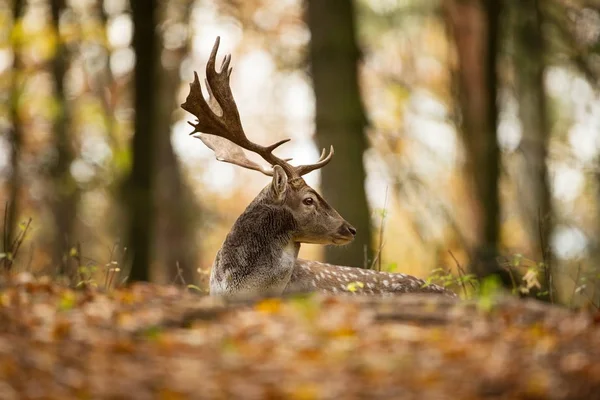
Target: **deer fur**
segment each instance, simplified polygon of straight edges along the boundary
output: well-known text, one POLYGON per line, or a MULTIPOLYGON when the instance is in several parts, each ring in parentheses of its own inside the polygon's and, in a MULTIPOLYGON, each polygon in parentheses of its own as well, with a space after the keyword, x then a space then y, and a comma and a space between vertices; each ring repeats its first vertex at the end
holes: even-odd
POLYGON ((297 259, 289 282, 284 293, 292 293, 317 291, 335 294, 394 295, 406 293, 432 293, 441 294, 452 297, 456 297, 455 293, 445 288, 435 284, 428 284, 423 280, 407 274, 384 272, 366 269, 342 266, 301 259, 297 259))

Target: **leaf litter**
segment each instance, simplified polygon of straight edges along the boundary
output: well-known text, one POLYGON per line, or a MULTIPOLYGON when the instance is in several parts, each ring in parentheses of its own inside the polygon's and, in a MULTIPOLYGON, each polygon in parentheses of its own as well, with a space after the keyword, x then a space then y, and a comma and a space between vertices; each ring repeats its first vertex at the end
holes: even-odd
POLYGON ((313 295, 232 304, 178 287, 141 283, 107 292, 88 287, 74 290, 45 278, 37 279, 24 274, 3 281, 0 290, 0 399, 94 399, 98 398, 161 399, 280 399, 363 399, 367 398, 438 399, 600 399, 600 328, 598 315, 583 311, 576 312, 534 301, 505 297, 495 299, 491 308, 478 306, 477 301, 463 301, 427 294, 380 298, 352 296, 336 297, 313 295))

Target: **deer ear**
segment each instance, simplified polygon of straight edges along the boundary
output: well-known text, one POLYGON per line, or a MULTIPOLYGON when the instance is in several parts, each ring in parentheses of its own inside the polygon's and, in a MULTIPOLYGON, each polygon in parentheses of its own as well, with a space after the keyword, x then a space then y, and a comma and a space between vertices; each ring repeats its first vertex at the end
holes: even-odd
POLYGON ((281 166, 275 165, 273 168, 272 188, 275 198, 280 201, 284 199, 286 190, 287 188, 288 178, 285 172, 281 166))

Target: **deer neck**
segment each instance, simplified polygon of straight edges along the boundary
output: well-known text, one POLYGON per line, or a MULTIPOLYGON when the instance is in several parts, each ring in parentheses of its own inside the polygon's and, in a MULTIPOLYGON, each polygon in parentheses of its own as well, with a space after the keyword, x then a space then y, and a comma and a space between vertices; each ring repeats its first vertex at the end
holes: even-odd
POLYGON ((292 215, 285 207, 266 204, 260 201, 254 201, 236 221, 218 253, 211 272, 210 285, 211 294, 216 294, 234 297, 253 297, 259 295, 279 295, 283 292, 290 279, 299 250, 300 244, 293 241, 293 235, 297 225, 292 215))

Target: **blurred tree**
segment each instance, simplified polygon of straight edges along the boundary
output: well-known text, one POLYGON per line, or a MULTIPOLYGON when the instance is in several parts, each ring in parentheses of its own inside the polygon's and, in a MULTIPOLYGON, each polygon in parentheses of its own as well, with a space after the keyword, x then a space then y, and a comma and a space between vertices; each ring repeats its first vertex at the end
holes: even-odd
POLYGON ((363 164, 363 155, 367 147, 367 142, 364 130, 367 121, 364 113, 358 81, 358 65, 360 54, 356 39, 354 5, 351 0, 307 0, 307 21, 311 32, 310 49, 310 62, 316 102, 316 130, 318 147, 327 148, 332 144, 336 150, 334 160, 325 168, 321 170, 321 189, 324 196, 358 231, 355 241, 350 245, 341 249, 331 246, 325 248, 325 260, 330 263, 353 266, 368 266, 371 258, 371 228, 369 211, 365 191, 365 172, 363 164))
MULTIPOLYGON (((160 46, 162 50, 156 53, 157 77, 157 117, 154 125, 157 150, 156 167, 155 195, 157 219, 154 238, 157 263, 166 275, 163 280, 170 282, 176 277, 187 284, 197 282, 197 272, 198 247, 195 238, 195 223, 199 210, 194 201, 193 195, 183 178, 180 167, 172 146, 170 131, 173 120, 173 111, 177 108, 176 99, 177 94, 175 90, 180 82, 179 67, 189 48, 187 35, 179 41, 170 42, 167 46, 160 46)), ((163 30, 171 30, 188 26, 194 0, 164 2, 164 17, 163 30)))
POLYGON ((157 0, 131 0, 131 5, 134 29, 133 38, 133 46, 136 58, 134 77, 135 132, 132 141, 132 169, 125 189, 129 214, 128 258, 131 262, 130 281, 150 280, 150 265, 154 228, 154 196, 153 191, 155 159, 155 147, 157 143, 154 126, 157 108, 156 89, 156 55, 158 51, 157 36, 155 30, 157 23, 157 0))
POLYGON ((512 286, 510 277, 500 267, 496 259, 499 236, 499 221, 500 217, 499 188, 500 154, 497 139, 498 110, 497 105, 497 76, 496 71, 498 51, 499 23, 501 16, 501 2, 494 0, 449 0, 444 2, 445 14, 449 29, 454 38, 458 59, 457 72, 458 94, 461 113, 461 130, 466 151, 466 172, 470 178, 470 192, 475 230, 474 235, 475 241, 471 244, 472 270, 481 278, 491 275, 499 275, 507 286, 512 286))
POLYGON ((52 252, 53 266, 58 269, 60 274, 70 274, 75 272, 68 269, 70 257, 70 249, 73 245, 72 231, 76 216, 79 195, 77 185, 70 172, 70 167, 74 157, 69 130, 69 106, 65 97, 65 76, 68 66, 68 59, 67 50, 62 41, 60 33, 60 16, 65 7, 65 0, 51 0, 52 23, 56 37, 56 49, 52 63, 52 74, 58 113, 55 118, 53 129, 55 156, 50 167, 51 183, 51 201, 53 224, 53 247, 52 252))
MULTIPOLYGON (((19 158, 22 141, 22 129, 19 111, 19 100, 21 89, 21 75, 22 69, 20 51, 20 40, 19 35, 13 35, 12 44, 13 61, 11 85, 10 106, 11 127, 9 131, 8 140, 10 144, 10 177, 8 183, 8 193, 7 215, 5 215, 3 235, 3 252, 9 252, 15 235, 18 222, 19 210, 19 192, 21 188, 21 173, 19 163, 19 158)), ((16 30, 24 11, 24 0, 14 0, 12 9, 13 21, 13 31, 16 30)), ((12 262, 12 258, 4 258, 4 266, 9 269, 12 262)))
MULTIPOLYGON (((528 237, 533 250, 540 252, 544 261, 551 265, 550 246, 549 241, 552 228, 552 211, 546 160, 548 151, 549 130, 546 106, 546 95, 544 85, 546 50, 542 28, 543 23, 539 0, 522 0, 511 4, 512 23, 514 27, 514 66, 519 114, 523 135, 519 148, 521 153, 519 175, 515 176, 518 196, 518 200, 528 237)), ((545 284, 547 288, 551 287, 550 265, 546 265, 545 284)))
MULTIPOLYGON (((106 119, 107 129, 107 135, 110 142, 114 149, 114 151, 118 153, 122 151, 119 141, 116 137, 116 129, 117 125, 115 119, 115 111, 116 103, 114 99, 115 81, 110 65, 111 50, 106 33, 106 29, 102 38, 103 50, 106 54, 103 58, 103 66, 97 74, 96 79, 90 82, 92 90, 101 102, 106 119)), ((105 0, 96 0, 95 6, 97 14, 103 27, 108 27, 109 17, 104 6, 105 0)))

